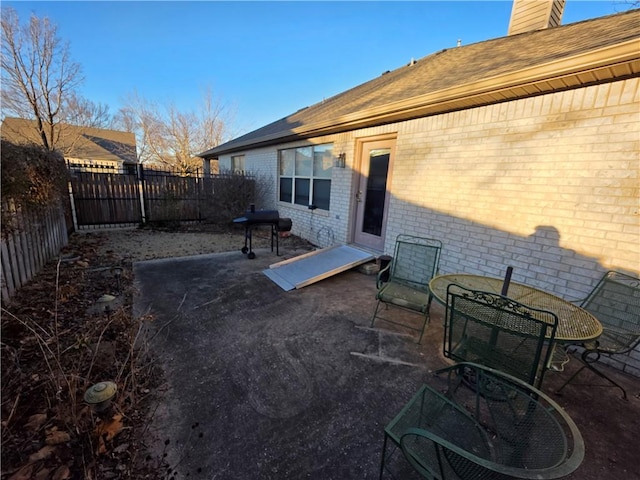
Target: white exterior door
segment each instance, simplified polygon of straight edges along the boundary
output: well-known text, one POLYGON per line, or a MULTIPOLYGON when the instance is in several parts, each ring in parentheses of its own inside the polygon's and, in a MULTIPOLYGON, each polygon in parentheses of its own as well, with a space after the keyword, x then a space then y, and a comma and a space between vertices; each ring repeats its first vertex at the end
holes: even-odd
POLYGON ((354 232, 354 243, 380 251, 384 250, 384 245, 388 206, 390 197, 389 190, 391 169, 395 146, 395 139, 365 141, 361 145, 356 184, 356 204, 354 232))

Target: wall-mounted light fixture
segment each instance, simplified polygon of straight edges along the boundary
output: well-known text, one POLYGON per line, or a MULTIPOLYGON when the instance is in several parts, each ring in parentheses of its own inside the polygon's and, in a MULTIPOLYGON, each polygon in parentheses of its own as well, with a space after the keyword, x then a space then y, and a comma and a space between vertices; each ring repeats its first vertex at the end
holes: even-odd
POLYGON ((338 155, 335 159, 334 166, 338 168, 345 168, 346 166, 346 154, 343 152, 338 155))

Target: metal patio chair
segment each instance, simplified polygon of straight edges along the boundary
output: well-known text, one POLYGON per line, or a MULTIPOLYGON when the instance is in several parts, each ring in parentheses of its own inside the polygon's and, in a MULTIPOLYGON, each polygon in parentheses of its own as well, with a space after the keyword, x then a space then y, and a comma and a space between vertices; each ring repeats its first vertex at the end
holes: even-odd
POLYGON ((587 368, 620 389, 623 394, 623 398, 628 399, 625 389, 595 366, 602 355, 611 356, 625 354, 633 350, 640 342, 640 279, 615 271, 610 271, 604 274, 587 298, 581 302, 580 306, 588 311, 600 321, 603 327, 603 334, 595 341, 583 344, 584 350, 579 358, 583 364, 560 388, 558 392, 575 379, 580 372, 587 368))
POLYGON ((568 475, 579 467, 584 457, 584 442, 576 425, 561 407, 541 391, 517 378, 487 367, 472 363, 460 363, 443 369, 442 374, 446 373, 446 390, 424 385, 385 428, 380 474, 380 480, 388 473, 394 478, 460 479, 555 479, 568 475), (473 380, 474 388, 468 388, 469 379, 473 380))
POLYGON ((452 283, 447 289, 447 304, 446 308, 443 352, 445 356, 459 362, 474 362, 501 370, 539 388, 540 388, 552 351, 558 320, 554 313, 526 306, 500 294, 470 290, 452 283))
POLYGON ((376 296, 377 303, 371 322, 371 328, 377 319, 404 326, 420 332, 418 343, 420 343, 429 319, 429 309, 432 298, 428 286, 429 282, 437 272, 442 244, 439 240, 400 234, 396 240, 394 257, 386 267, 378 273, 376 285, 378 289, 376 296), (420 314, 423 318, 421 328, 416 328, 391 318, 387 313, 389 305, 420 314), (385 305, 385 316, 381 315, 381 304, 385 305))

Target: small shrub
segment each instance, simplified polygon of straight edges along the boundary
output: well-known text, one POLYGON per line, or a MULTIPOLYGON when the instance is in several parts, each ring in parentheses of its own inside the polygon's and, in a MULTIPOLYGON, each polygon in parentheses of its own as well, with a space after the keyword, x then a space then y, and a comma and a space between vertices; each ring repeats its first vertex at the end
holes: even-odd
POLYGON ((1 172, 2 225, 3 237, 16 230, 15 209, 32 210, 64 202, 67 196, 68 173, 63 156, 56 152, 50 152, 36 145, 17 145, 3 140, 0 146, 1 172))
POLYGON ((241 173, 224 173, 207 180, 205 184, 208 192, 210 192, 210 199, 206 213, 207 220, 213 223, 221 223, 228 222, 238 216, 248 208, 250 204, 255 202, 256 194, 256 179, 252 176, 241 173))

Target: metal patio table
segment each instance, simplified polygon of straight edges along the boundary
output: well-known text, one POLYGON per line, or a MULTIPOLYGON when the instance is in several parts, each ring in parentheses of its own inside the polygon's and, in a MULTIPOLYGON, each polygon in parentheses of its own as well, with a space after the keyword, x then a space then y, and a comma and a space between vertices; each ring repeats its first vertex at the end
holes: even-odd
MULTIPOLYGON (((595 340, 603 333, 603 327, 597 318, 582 308, 557 296, 536 288, 515 282, 510 282, 506 296, 520 303, 538 309, 550 311, 558 316, 558 325, 554 342, 565 344, 575 344, 595 340)), ((430 291, 435 299, 445 306, 447 295, 447 287, 451 284, 456 284, 471 290, 477 290, 500 294, 504 284, 504 279, 470 274, 446 274, 434 277, 429 284, 430 291)))

